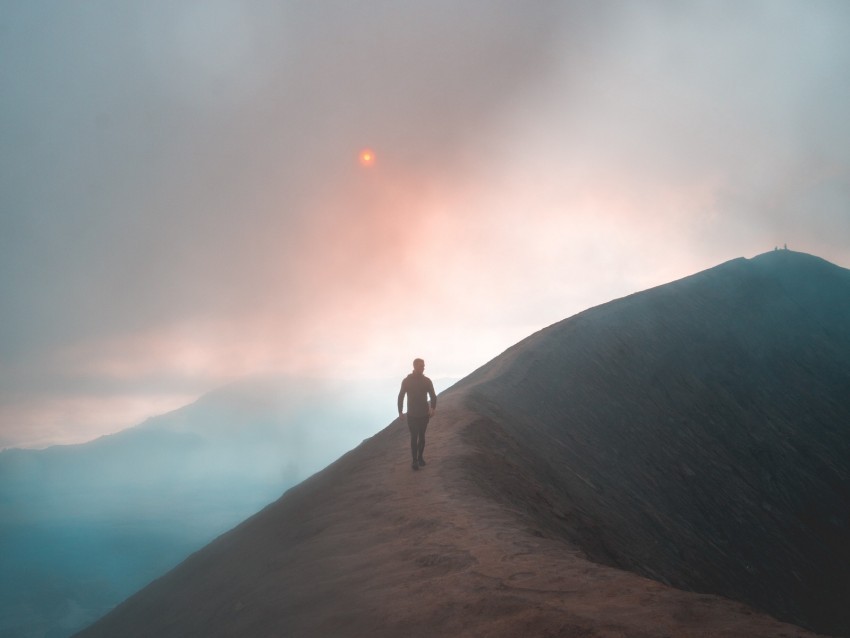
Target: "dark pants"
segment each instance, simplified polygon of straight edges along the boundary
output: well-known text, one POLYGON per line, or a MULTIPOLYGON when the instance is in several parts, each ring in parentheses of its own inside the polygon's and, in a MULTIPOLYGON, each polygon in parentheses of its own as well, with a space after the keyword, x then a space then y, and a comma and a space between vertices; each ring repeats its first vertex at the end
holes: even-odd
POLYGON ((422 457, 425 445, 425 433, 429 420, 429 416, 413 416, 407 415, 407 422, 410 434, 412 458, 415 461, 422 457))

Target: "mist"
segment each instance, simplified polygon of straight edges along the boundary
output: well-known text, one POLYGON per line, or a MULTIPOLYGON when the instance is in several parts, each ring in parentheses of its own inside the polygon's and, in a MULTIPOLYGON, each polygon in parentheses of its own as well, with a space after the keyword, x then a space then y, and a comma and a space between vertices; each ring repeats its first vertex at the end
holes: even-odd
POLYGON ((0 635, 20 637, 67 636, 96 620, 110 609, 214 539, 278 499, 287 490, 347 453, 393 420, 384 415, 395 410, 394 400, 383 410, 381 397, 397 393, 396 380, 374 379, 357 383, 284 377, 266 377, 243 380, 220 389, 179 410, 153 418, 132 428, 79 445, 54 446, 44 450, 7 450, 0 452, 0 537, 4 551, 0 557, 0 635))
POLYGON ((9 90, 0 108, 0 358, 0 447, 85 441, 187 403, 205 391, 246 375, 275 372, 319 376, 404 376, 413 356, 423 356, 436 376, 462 376, 532 331, 593 305, 686 275, 737 256, 751 256, 784 244, 844 264, 850 263, 850 135, 845 115, 850 107, 850 10, 841 2, 544 3, 472 2, 320 3, 153 2, 137 5, 8 2, 0 26, 0 78, 9 90), (362 147, 375 149, 376 165, 364 169, 356 160, 362 147))

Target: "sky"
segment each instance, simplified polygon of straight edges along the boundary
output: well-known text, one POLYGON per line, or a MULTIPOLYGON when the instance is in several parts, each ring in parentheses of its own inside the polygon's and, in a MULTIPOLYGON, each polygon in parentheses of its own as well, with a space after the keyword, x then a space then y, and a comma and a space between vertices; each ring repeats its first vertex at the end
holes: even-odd
MULTIPOLYGON (((850 267, 850 4, 841 0, 583 1, 433 0, 302 1, 152 0, 148 2, 0 0, 0 425, 0 449, 86 441, 180 406, 236 378, 274 373, 363 379, 405 376, 413 357, 424 357, 430 377, 463 377, 530 333, 588 308, 742 256, 750 257, 783 245, 850 267), (371 166, 358 161, 364 148, 375 153, 371 166)), ((388 397, 388 422, 393 418, 395 396, 388 397)))

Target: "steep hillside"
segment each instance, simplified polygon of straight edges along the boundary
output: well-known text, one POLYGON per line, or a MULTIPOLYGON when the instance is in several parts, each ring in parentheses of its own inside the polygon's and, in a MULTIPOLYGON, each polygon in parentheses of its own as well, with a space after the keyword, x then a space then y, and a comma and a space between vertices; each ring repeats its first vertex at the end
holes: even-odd
POLYGON ((530 336, 444 393, 428 431, 427 466, 417 473, 409 470, 405 426, 399 420, 128 600, 80 636, 315 636, 481 635, 486 636, 806 636, 800 625, 824 633, 850 635, 847 612, 850 534, 850 272, 810 256, 784 251, 728 263, 685 279, 597 307, 530 336))
MULTIPOLYGON (((540 524, 576 543, 594 560, 640 573, 684 589, 716 593, 745 602, 791 622, 829 632, 850 634, 850 395, 850 272, 806 254, 778 251, 749 260, 739 259, 686 279, 595 308, 533 335, 455 386, 468 405, 492 421, 469 435, 495 441, 513 452, 510 457, 539 482, 552 507, 540 512, 540 524)), ((493 497, 503 498, 507 479, 486 485, 493 497)))

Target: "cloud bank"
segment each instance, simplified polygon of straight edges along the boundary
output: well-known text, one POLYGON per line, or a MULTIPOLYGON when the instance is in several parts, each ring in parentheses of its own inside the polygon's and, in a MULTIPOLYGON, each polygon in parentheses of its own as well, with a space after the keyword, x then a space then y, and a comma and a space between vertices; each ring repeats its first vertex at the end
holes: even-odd
POLYGON ((850 265, 850 84, 850 9, 842 2, 545 3, 495 2, 236 2, 210 1, 119 6, 111 3, 10 2, 0 24, 0 79, 9 89, 0 110, 0 447, 77 440, 117 429, 238 376, 273 371, 325 376, 404 375, 413 356, 424 356, 435 375, 463 375, 536 329, 588 307, 741 255, 750 256, 783 244, 850 265), (357 156, 365 146, 376 152, 375 166, 363 168, 357 156))

